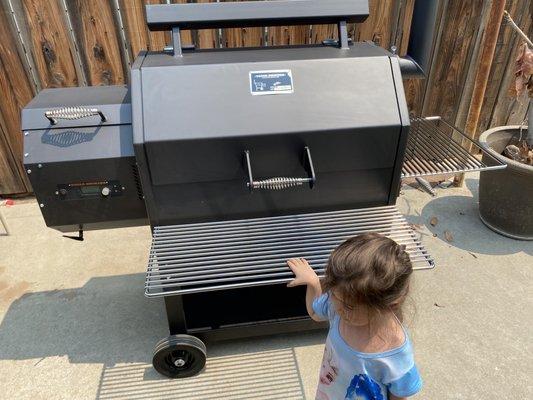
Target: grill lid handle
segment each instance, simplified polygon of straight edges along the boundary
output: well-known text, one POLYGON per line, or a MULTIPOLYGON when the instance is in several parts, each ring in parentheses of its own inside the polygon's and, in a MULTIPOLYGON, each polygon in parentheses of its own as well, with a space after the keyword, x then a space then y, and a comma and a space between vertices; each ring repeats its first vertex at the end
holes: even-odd
POLYGON ((308 171, 309 177, 305 178, 283 177, 277 177, 254 181, 250 158, 250 153, 247 149, 244 153, 248 176, 247 185, 251 192, 255 189, 280 190, 287 189, 292 187, 301 186, 306 182, 312 189, 316 181, 316 178, 310 150, 306 145, 305 150, 305 157, 304 164, 307 171, 308 171))
POLYGON ((169 30, 173 28, 186 29, 207 29, 245 27, 320 24, 334 24, 341 21, 352 22, 363 22, 369 15, 368 0, 274 0, 272 1, 259 1, 225 2, 146 5, 146 18, 148 27, 152 31, 169 30))

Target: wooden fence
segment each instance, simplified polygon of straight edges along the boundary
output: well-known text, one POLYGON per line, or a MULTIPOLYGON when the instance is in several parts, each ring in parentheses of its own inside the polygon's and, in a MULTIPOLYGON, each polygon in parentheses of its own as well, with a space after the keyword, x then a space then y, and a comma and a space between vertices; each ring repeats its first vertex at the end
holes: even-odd
MULTIPOLYGON (((22 165, 23 153, 20 126, 20 110, 40 89, 70 86, 125 84, 128 80, 128 68, 141 49, 161 50, 170 39, 169 34, 164 32, 148 33, 144 19, 144 3, 187 2, 179 0, 0 0, 0 194, 23 194, 32 192, 22 165)), ((440 115, 460 127, 464 127, 480 55, 480 48, 492 0, 441 0, 438 22, 438 34, 433 47, 433 61, 428 80, 406 81, 405 88, 411 113, 418 115, 440 115)), ((477 133, 491 126, 521 122, 527 114, 527 104, 519 104, 513 96, 514 61, 519 40, 515 32, 503 21, 477 133)), ((209 48, 314 43, 337 36, 335 26, 312 26, 252 28, 192 31, 184 34, 184 42, 203 48, 209 48)), ((396 46, 400 54, 406 53, 414 0, 370 0, 370 16, 364 23, 351 25, 349 29, 350 36, 357 41, 371 40, 386 48, 396 46)), ((521 28, 531 36, 533 13, 531 0, 508 0, 507 9, 521 28)))

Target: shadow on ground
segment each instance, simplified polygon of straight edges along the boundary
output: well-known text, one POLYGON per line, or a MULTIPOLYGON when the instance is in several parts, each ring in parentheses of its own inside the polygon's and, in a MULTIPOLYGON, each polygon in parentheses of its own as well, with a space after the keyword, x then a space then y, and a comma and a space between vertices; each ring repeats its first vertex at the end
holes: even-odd
POLYGON ((180 380, 172 380, 161 377, 148 364, 131 364, 123 366, 109 367, 104 367, 98 391, 97 398, 101 400, 112 399, 129 399, 133 400, 156 399, 170 399, 174 400, 183 399, 192 400, 229 399, 296 399, 301 400, 305 399, 304 390, 299 371, 294 350, 290 348, 283 349, 209 358, 204 372, 196 377, 180 380))
POLYGON ((144 298, 142 290, 145 274, 132 274, 107 277, 91 278, 82 288, 47 291, 25 294, 10 305, 0 326, 0 360, 16 360, 39 359, 54 356, 68 356, 70 363, 102 363, 103 368, 97 399, 213 399, 217 398, 248 399, 252 398, 271 399, 304 399, 304 392, 293 347, 323 343, 325 332, 313 332, 208 344, 208 361, 206 370, 199 376, 185 380, 169 380, 158 375, 150 364, 154 344, 168 334, 166 317, 162 301, 144 298))
POLYGON ((533 242, 516 240, 497 234, 484 225, 479 217, 477 179, 466 179, 466 186, 472 192, 472 196, 450 196, 438 197, 428 202, 418 216, 410 212, 407 218, 412 224, 425 226, 431 233, 435 234, 451 246, 475 253, 494 255, 512 254, 522 252, 533 255, 533 242), (436 216, 438 223, 433 227, 430 222, 436 216), (449 232, 448 237, 453 240, 447 241, 445 232, 449 232))

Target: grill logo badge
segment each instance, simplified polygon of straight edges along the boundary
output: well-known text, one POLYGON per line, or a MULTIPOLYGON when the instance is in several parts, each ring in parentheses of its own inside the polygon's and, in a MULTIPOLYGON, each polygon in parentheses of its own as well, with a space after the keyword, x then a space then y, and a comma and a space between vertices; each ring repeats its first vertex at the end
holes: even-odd
POLYGON ((272 71, 254 71, 250 72, 250 89, 252 95, 264 95, 287 94, 294 93, 292 74, 291 70, 276 70, 272 71))

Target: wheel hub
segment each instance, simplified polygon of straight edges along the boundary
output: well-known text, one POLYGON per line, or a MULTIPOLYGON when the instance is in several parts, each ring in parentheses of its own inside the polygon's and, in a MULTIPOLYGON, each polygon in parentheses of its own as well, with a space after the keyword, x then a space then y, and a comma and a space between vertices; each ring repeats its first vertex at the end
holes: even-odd
POLYGON ((174 365, 177 367, 183 367, 185 365, 186 361, 184 359, 180 358, 174 360, 174 365))

